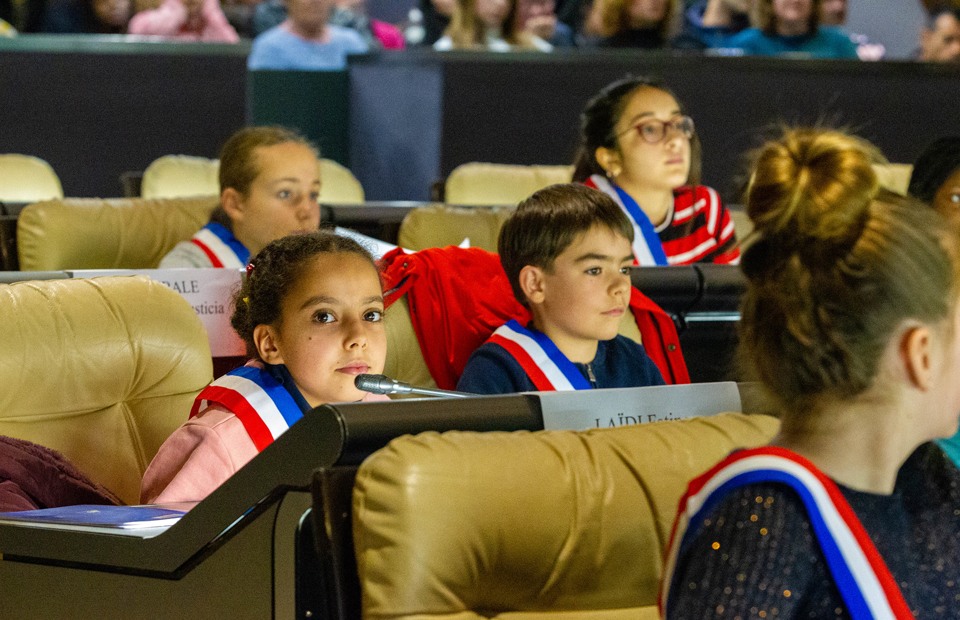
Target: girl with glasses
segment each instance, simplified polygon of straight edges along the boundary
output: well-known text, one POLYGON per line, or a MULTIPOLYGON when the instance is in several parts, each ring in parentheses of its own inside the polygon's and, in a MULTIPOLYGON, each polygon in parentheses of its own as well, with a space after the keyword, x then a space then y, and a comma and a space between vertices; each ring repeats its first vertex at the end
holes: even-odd
POLYGON ((635 228, 633 247, 636 261, 640 266, 689 264, 699 262, 730 264, 738 262, 739 252, 733 222, 715 190, 699 184, 699 145, 693 121, 663 84, 644 78, 627 78, 608 85, 588 103, 582 115, 580 144, 572 180, 601 190, 611 196, 628 215, 635 228))

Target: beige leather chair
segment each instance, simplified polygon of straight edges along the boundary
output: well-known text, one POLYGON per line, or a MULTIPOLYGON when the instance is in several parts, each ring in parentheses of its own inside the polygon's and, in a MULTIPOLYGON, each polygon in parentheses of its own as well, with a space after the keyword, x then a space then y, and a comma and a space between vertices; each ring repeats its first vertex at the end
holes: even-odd
POLYGON ((66 199, 30 204, 22 211, 18 221, 18 252, 21 271, 62 270, 66 269, 155 268, 163 256, 181 241, 188 239, 208 221, 210 214, 219 202, 217 197, 171 199, 66 199))
POLYGON ((548 431, 533 433, 428 433, 396 439, 362 463, 354 486, 353 529, 364 619, 389 620, 563 620, 574 617, 595 620, 653 620, 663 559, 680 498, 688 483, 735 448, 766 444, 779 428, 776 419, 760 415, 722 414, 710 417, 582 432, 548 431))
POLYGON ((912 164, 908 164, 888 163, 889 164, 875 164, 873 167, 877 175, 880 186, 906 196, 913 168, 912 164))
POLYGON ((570 182, 573 174, 573 166, 532 166, 479 163, 467 163, 455 168, 446 179, 444 201, 450 204, 469 205, 515 205, 536 191, 553 184, 570 182))
POLYGON ((92 279, 57 280, 0 285, 0 315, 5 323, 0 335, 0 434, 34 442, 58 451, 92 479, 105 486, 129 504, 138 502, 141 476, 164 440, 187 418, 195 396, 213 377, 206 332, 195 312, 182 297, 165 286, 143 277, 113 277, 92 279))
POLYGON ((51 166, 45 161, 39 158, 27 155, 15 154, 0 154, 0 201, 24 203, 63 197, 63 191, 60 180, 51 166))
MULTIPOLYGON (((159 158, 150 164, 144 172, 141 187, 141 197, 146 198, 171 198, 195 196, 219 196, 219 160, 183 155, 167 155, 159 158)), ((321 158, 320 165, 321 191, 319 201, 327 203, 361 203, 365 200, 362 186, 349 169, 334 161, 321 158)))
POLYGON ((513 211, 513 207, 494 207, 470 208, 441 205, 414 208, 404 218, 398 231, 398 244, 402 247, 413 250, 461 244, 465 239, 469 239, 471 247, 481 248, 493 252, 497 252, 497 240, 500 228, 513 211))

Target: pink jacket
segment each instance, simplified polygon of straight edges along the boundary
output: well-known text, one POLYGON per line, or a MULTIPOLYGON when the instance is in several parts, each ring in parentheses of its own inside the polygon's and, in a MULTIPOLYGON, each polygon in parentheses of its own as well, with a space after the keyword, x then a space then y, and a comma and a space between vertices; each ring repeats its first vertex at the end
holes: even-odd
MULTIPOLYGON (((242 423, 236 415, 219 404, 213 404, 180 427, 165 441, 145 472, 142 481, 140 499, 141 503, 152 504, 199 501, 203 499, 257 455, 257 449, 242 423)), ((361 402, 389 401, 386 396, 367 394, 361 402)))
POLYGON ((128 31, 131 34, 162 36, 184 41, 195 41, 235 43, 239 41, 239 35, 228 22, 217 0, 204 0, 199 27, 187 24, 187 11, 181 0, 165 0, 157 9, 144 11, 137 14, 130 21, 128 31))

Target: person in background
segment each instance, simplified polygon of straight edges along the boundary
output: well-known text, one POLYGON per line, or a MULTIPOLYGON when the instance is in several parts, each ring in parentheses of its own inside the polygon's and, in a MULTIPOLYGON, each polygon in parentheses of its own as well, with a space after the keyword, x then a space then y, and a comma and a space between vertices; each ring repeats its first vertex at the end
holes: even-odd
POLYGON ((517 0, 517 9, 515 15, 516 24, 515 30, 525 31, 534 36, 546 41, 555 48, 567 48, 575 46, 573 28, 558 20, 555 11, 555 0, 517 0))
POLYGON ((300 135, 281 127, 268 126, 243 128, 228 139, 220 153, 219 179, 221 191, 221 202, 211 215, 210 222, 189 240, 178 244, 160 262, 160 268, 196 267, 242 268, 248 264, 249 258, 275 239, 299 232, 317 230, 320 220, 319 196, 320 182, 318 155, 314 147, 300 135))
POLYGON ((954 63, 960 61, 960 8, 941 6, 930 11, 924 27, 920 34, 920 48, 915 55, 916 59, 927 62, 954 63))
POLYGON ((441 38, 448 27, 455 7, 455 0, 419 0, 418 5, 421 12, 424 35, 421 44, 427 46, 432 46, 441 38))
POLYGON ((547 52, 552 51, 553 46, 539 37, 521 29, 522 25, 516 20, 517 0, 456 0, 450 24, 443 36, 433 46, 436 51, 463 50, 481 50, 501 52, 529 50, 547 52))
POLYGON ((239 36, 227 19, 220 7, 218 0, 166 0, 156 9, 143 11, 134 15, 130 21, 128 30, 130 34, 160 36, 174 40, 234 43, 239 42, 239 36))
MULTIPOLYGON (((329 19, 329 24, 354 30, 360 34, 370 49, 402 49, 406 46, 403 35, 397 27, 382 21, 369 19, 365 7, 365 0, 334 0, 334 6, 329 19)), ((258 35, 282 23, 287 17, 287 6, 285 0, 266 0, 257 5, 253 20, 254 34, 258 35)))
POLYGON ((52 0, 48 3, 44 23, 44 31, 51 33, 119 34, 126 34, 133 10, 131 0, 52 0))
MULTIPOLYGON (((848 12, 848 0, 822 0, 820 24, 824 26, 830 26, 841 27, 845 26, 848 12)), ((858 57, 862 60, 881 60, 886 52, 884 45, 870 43, 866 35, 849 33, 850 38, 857 46, 858 57)))
POLYGON ((730 37, 750 27, 749 11, 753 0, 698 0, 686 9, 684 16, 683 29, 680 35, 673 40, 673 47, 679 49, 697 49, 702 50, 726 47, 727 42, 730 37))
POLYGON ((347 55, 366 53, 370 48, 357 31, 328 23, 333 4, 331 0, 287 0, 288 15, 286 20, 258 36, 254 41, 248 60, 248 68, 252 70, 262 69, 279 70, 341 70, 345 68, 347 55))
POLYGON ((246 344, 249 363, 222 376, 198 394, 188 420, 165 441, 144 474, 140 495, 144 504, 202 500, 310 410, 330 402, 385 401, 389 398, 360 391, 353 383, 357 374, 381 374, 386 356, 386 334, 382 320, 384 304, 378 268, 368 252, 355 241, 327 232, 316 231, 277 239, 258 252, 236 298, 230 324, 246 344))
POLYGON ((0 36, 7 37, 14 37, 18 34, 15 28, 3 19, 0 19, 0 36))
POLYGON ((956 434, 960 409, 960 270, 957 232, 942 216, 914 200, 880 188, 872 166, 878 154, 873 147, 839 132, 798 128, 760 149, 746 195, 746 210, 755 224, 755 241, 745 250, 741 266, 746 279, 739 338, 746 375, 756 379, 781 422, 779 433, 767 447, 736 451, 691 484, 682 500, 666 556, 660 614, 666 620, 698 618, 775 618, 779 620, 954 617, 960 581, 960 471, 932 440, 956 434))
POLYGON ((634 256, 640 266, 691 264, 696 262, 736 263, 740 257, 733 222, 715 190, 700 184, 700 147, 693 121, 665 86, 659 81, 642 78, 625 78, 607 86, 588 103, 582 115, 580 144, 574 164, 573 181, 597 188, 609 195, 627 215, 634 227, 634 256))
POLYGON ((679 12, 679 2, 675 0, 594 0, 587 22, 591 34, 600 35, 596 43, 601 48, 625 48, 658 49, 667 47, 674 33, 675 22, 679 12))
POLYGON ((748 55, 772 56, 795 55, 806 57, 835 59, 858 58, 856 46, 844 30, 836 26, 820 26, 822 0, 757 0, 759 28, 750 28, 733 37, 729 42, 729 47, 742 49, 748 55))
POLYGON ((521 202, 499 231, 498 253, 516 300, 531 311, 531 322, 524 327, 514 319, 499 327, 470 357, 456 387, 458 391, 485 394, 663 385, 662 374, 640 345, 618 333, 622 315, 630 312, 633 227, 627 217, 607 194, 578 184, 560 184, 543 189, 521 202))

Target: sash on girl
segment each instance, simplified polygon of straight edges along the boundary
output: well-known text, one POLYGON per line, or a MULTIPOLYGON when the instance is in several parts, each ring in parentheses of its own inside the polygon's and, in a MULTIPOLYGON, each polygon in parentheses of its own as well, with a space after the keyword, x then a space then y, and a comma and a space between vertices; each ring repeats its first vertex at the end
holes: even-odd
POLYGON ((610 196, 621 208, 627 215, 633 225, 634 231, 633 250, 635 259, 640 266, 665 266, 669 264, 662 244, 653 224, 634 199, 623 190, 603 176, 594 174, 584 184, 599 190, 610 196))
POLYGON ((797 492, 804 506, 835 583, 853 620, 912 620, 913 616, 894 578, 859 520, 835 483, 806 459, 786 449, 773 446, 735 452, 705 474, 691 482, 681 502, 671 537, 659 600, 661 617, 666 618, 669 594, 680 549, 692 540, 705 515, 732 490, 751 484, 774 482, 786 484, 797 492))
POLYGON ((538 391, 569 391, 593 388, 576 367, 556 346, 545 334, 524 328, 515 320, 511 320, 494 331, 488 342, 495 343, 507 350, 517 361, 534 384, 538 391))
POLYGON ((192 237, 191 242, 199 247, 209 259, 214 267, 221 268, 234 268, 239 269, 245 267, 249 261, 250 252, 230 231, 220 224, 211 221, 192 237))
POLYGON ((296 422, 303 417, 303 413, 290 394, 277 380, 264 370, 250 366, 243 366, 232 371, 214 381, 197 395, 189 417, 192 418, 212 403, 217 403, 227 408, 236 415, 260 452, 296 422))

